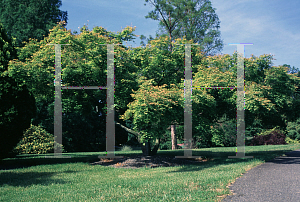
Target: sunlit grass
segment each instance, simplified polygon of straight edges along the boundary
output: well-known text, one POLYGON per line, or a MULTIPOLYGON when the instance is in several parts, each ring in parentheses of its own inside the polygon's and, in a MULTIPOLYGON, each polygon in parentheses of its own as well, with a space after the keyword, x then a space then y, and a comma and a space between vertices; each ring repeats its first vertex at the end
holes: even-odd
MULTIPOLYGON (((89 163, 97 161, 99 155, 103 156, 106 152, 81 152, 62 154, 71 157, 59 159, 51 158, 45 158, 45 156, 54 154, 40 155, 20 155, 14 159, 4 159, 1 164, 21 163, 31 167, 11 170, 4 170, 0 171, 0 201, 110 201, 217 201, 231 192, 226 186, 233 181, 243 173, 251 168, 285 153, 293 150, 300 149, 300 144, 295 145, 258 146, 252 147, 246 147, 246 156, 254 156, 254 159, 228 159, 228 156, 235 156, 235 147, 223 148, 210 148, 193 150, 193 155, 209 157, 213 161, 201 162, 197 165, 192 165, 176 167, 144 168, 134 169, 130 169, 107 167, 99 165, 90 165, 89 163)), ((157 154, 166 155, 179 156, 183 155, 183 150, 172 151, 160 150, 157 154)), ((143 154, 138 150, 132 151, 116 151, 115 155, 127 155, 143 154)))

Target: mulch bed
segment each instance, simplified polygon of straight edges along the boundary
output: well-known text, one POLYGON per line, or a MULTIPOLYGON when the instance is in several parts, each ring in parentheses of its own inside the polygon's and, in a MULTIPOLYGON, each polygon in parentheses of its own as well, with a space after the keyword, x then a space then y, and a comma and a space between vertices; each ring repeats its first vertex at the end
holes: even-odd
MULTIPOLYGON (((134 169, 146 167, 150 168, 163 167, 170 167, 186 165, 199 165, 199 163, 208 161, 213 160, 213 159, 202 157, 204 158, 175 158, 175 156, 158 155, 152 156, 137 155, 134 155, 130 156, 124 156, 124 158, 103 158, 98 161, 89 164, 92 165, 96 165, 107 166, 117 168, 129 168, 134 169)), ((15 163, 11 164, 2 164, 1 162, 0 166, 0 170, 9 170, 21 168, 26 168, 34 165, 28 165, 15 163)))
POLYGON ((135 155, 128 157, 124 156, 124 158, 108 158, 106 159, 104 158, 99 161, 89 164, 92 165, 99 165, 112 167, 119 168, 128 168, 135 169, 145 167, 153 168, 160 167, 170 167, 186 165, 192 165, 199 164, 199 162, 205 162, 213 159, 199 158, 187 158, 189 159, 182 158, 178 158, 167 156, 158 155, 152 156, 135 155))

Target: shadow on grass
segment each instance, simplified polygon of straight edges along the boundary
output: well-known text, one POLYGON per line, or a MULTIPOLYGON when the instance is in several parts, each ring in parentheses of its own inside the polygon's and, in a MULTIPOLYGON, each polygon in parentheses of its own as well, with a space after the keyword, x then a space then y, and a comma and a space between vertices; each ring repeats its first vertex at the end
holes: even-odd
MULTIPOLYGON (((43 165, 61 164, 68 163, 91 163, 99 160, 98 156, 100 155, 104 155, 105 156, 104 152, 90 152, 94 154, 91 154, 87 151, 84 155, 84 152, 79 152, 77 153, 63 153, 62 156, 65 157, 71 156, 71 158, 50 158, 54 156, 52 155, 46 154, 26 154, 18 155, 14 158, 8 158, 0 160, 0 171, 3 170, 9 170, 23 168, 27 168, 32 166, 43 165)), ((140 151, 135 151, 131 152, 116 152, 115 155, 118 156, 125 156, 140 155, 143 153, 140 151)))
POLYGON ((19 158, 11 159, 6 159, 1 161, 0 164, 0 170, 8 170, 21 168, 25 168, 33 166, 42 165, 62 164, 66 163, 89 162, 91 162, 97 160, 97 156, 85 156, 87 157, 82 156, 81 157, 67 158, 31 158, 25 159, 27 158, 17 159, 19 158))
MULTIPOLYGON (((70 163, 93 163, 99 161, 98 155, 103 155, 103 152, 99 152, 87 153, 80 152, 76 153, 68 153, 63 155, 71 156, 71 158, 40 158, 46 155, 19 155, 15 158, 0 160, 0 170, 8 170, 21 168, 25 168, 33 166, 42 165, 46 165, 70 163)), ((193 163, 178 169, 178 170, 172 172, 188 172, 197 170, 198 171, 204 168, 213 167, 219 165, 225 165, 234 163, 245 162, 253 161, 253 158, 235 159, 229 159, 228 156, 235 156, 234 148, 232 152, 222 151, 212 152, 208 147, 208 151, 204 150, 193 150, 193 156, 201 156, 209 160, 205 162, 193 162, 193 163)), ((278 157, 285 153, 292 151, 287 149, 283 150, 259 151, 252 151, 246 152, 246 156, 254 156, 254 158, 263 161, 272 161, 276 157, 278 157)), ((163 150, 159 150, 157 154, 158 155, 174 157, 177 156, 183 156, 184 152, 183 150, 169 150, 167 151, 163 150)), ((118 151, 114 154, 117 156, 124 156, 128 157, 138 155, 142 155, 142 151, 138 151, 126 152, 118 151)), ((279 161, 277 159, 276 163, 299 163, 299 158, 295 157, 286 159, 279 161)), ((300 152, 294 151, 293 155, 300 156, 300 152)), ((252 149, 256 150, 255 145, 252 149)), ((223 148, 219 148, 220 151, 223 148)), ((213 150, 217 150, 218 148, 213 150)))
POLYGON ((181 167, 175 171, 170 171, 173 172, 190 172, 197 171, 201 170, 205 168, 214 167, 220 165, 225 165, 238 163, 243 162, 248 162, 252 161, 256 159, 265 162, 269 162, 281 164, 300 164, 300 150, 293 151, 291 150, 282 150, 276 151, 273 150, 269 151, 252 151, 246 152, 245 156, 252 156, 255 158, 228 158, 228 156, 236 156, 235 152, 210 152, 212 153, 207 152, 207 153, 199 151, 193 151, 193 155, 196 156, 201 155, 213 160, 210 160, 206 162, 201 162, 200 161, 198 165, 190 165, 182 167, 181 167), (282 156, 282 154, 284 154, 287 156, 282 156))
POLYGON ((53 184, 66 184, 70 182, 59 179, 53 179, 52 176, 63 173, 74 173, 79 171, 67 170, 68 171, 49 172, 23 172, 22 168, 27 168, 32 166, 45 165, 51 165, 68 163, 87 162, 92 162, 97 160, 97 155, 77 155, 72 158, 46 158, 42 155, 18 155, 17 157, 13 158, 4 159, 0 161, 0 182, 0 186, 4 186, 6 185, 19 187, 17 186, 25 187, 33 185, 37 185, 37 184, 46 186, 53 184), (3 170, 7 171, 1 172, 3 170))
MULTIPOLYGON (((56 175, 59 173, 57 172, 21 172, 10 171, 8 172, 1 172, 0 175, 0 186, 6 186, 4 185, 19 187, 27 187, 33 185, 41 185, 45 186, 53 184, 66 184, 71 182, 69 182, 64 180, 51 178, 51 177, 56 175)), ((66 171, 62 172, 59 172, 60 173, 70 173, 79 172, 77 171, 66 171)))

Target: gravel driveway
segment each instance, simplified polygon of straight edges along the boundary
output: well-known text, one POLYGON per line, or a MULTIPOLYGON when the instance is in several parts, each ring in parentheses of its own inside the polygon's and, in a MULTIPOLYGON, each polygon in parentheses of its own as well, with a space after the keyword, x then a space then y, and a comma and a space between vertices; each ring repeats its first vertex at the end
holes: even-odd
POLYGON ((227 202, 231 201, 238 202, 279 202, 300 202, 300 150, 296 150, 285 154, 287 156, 282 156, 253 168, 246 173, 241 177, 236 180, 229 188, 235 194, 226 197, 221 202, 227 202))

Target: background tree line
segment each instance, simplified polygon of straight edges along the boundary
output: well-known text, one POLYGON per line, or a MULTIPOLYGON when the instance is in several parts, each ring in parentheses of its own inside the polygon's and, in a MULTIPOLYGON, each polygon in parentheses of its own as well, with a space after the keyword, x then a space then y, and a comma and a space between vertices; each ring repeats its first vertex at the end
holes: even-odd
MULTIPOLYGON (((187 35, 178 38, 171 35, 157 35, 155 39, 150 37, 147 45, 130 49, 124 46, 115 46, 115 76, 116 80, 115 95, 116 144, 125 143, 138 143, 145 154, 155 154, 158 148, 168 148, 166 143, 170 141, 169 125, 178 124, 177 134, 178 140, 183 141, 183 121, 184 101, 183 97, 184 59, 184 46, 178 46, 174 44, 195 43, 195 39, 187 35)), ((134 27, 127 27, 116 34, 97 26, 90 31, 87 26, 81 27, 80 34, 76 35, 65 29, 65 23, 61 22, 50 30, 49 34, 40 40, 36 39, 31 39, 24 43, 24 47, 14 48, 15 40, 6 36, 6 31, 1 32, 4 43, 1 47, 3 56, 1 77, 11 78, 28 90, 28 95, 34 97, 35 105, 32 98, 22 105, 32 107, 27 109, 24 124, 20 127, 17 138, 19 142, 22 135, 31 124, 39 127, 43 134, 53 138, 54 90, 54 47, 45 45, 50 43, 71 44, 71 46, 62 46, 62 83, 67 86, 106 85, 107 59, 106 47, 97 44, 120 43, 134 39, 134 27)), ((300 132, 296 121, 299 116, 299 75, 287 73, 292 69, 287 65, 272 68, 272 56, 267 55, 245 59, 246 100, 246 137, 250 138, 266 129, 271 129, 278 126, 283 130, 290 128, 288 135, 293 139, 300 139, 300 132)), ((105 134, 106 92, 102 90, 63 90, 62 94, 63 114, 63 143, 65 151, 105 151, 105 134)), ((227 89, 193 89, 193 136, 196 148, 218 146, 235 146, 236 136, 236 95, 235 90, 227 89)), ((208 40, 203 35, 202 46, 192 46, 192 56, 193 86, 236 86, 236 52, 232 55, 209 55, 210 43, 204 43, 208 40)), ((161 11, 168 13, 169 21, 165 20, 166 26, 175 30, 176 19, 172 22, 172 17, 176 17, 176 13, 184 12, 189 18, 185 18, 193 21, 193 11, 197 4, 193 1, 184 7, 180 7, 179 1, 152 1, 160 6, 161 11)), ((11 110, 13 106, 1 105, 1 126, 10 128, 18 124, 6 115, 10 113, 18 117, 17 113, 11 110)), ((1 87, 1 102, 9 103, 4 95, 6 87, 1 87)), ((8 131, 0 134, 4 141, 7 136, 13 137, 8 131)), ((36 145, 29 144, 33 152, 39 149, 36 145)), ((210 7, 208 1, 203 1, 204 8, 210 7)), ((24 148, 20 146, 18 152, 30 151, 24 148)), ((184 22, 177 26, 179 30, 183 30, 184 22)), ((3 85, 8 85, 6 80, 3 85)))

